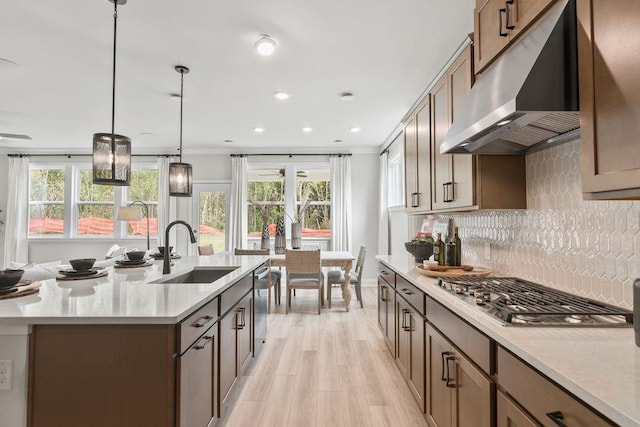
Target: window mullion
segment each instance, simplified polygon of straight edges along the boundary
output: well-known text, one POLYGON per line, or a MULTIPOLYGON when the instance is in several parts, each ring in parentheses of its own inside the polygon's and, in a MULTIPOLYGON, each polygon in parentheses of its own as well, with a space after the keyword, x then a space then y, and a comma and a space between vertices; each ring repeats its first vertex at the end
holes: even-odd
POLYGON ((71 238, 77 236, 77 202, 78 193, 77 188, 79 188, 78 182, 79 178, 78 168, 71 165, 66 165, 65 170, 64 211, 64 238, 71 238))

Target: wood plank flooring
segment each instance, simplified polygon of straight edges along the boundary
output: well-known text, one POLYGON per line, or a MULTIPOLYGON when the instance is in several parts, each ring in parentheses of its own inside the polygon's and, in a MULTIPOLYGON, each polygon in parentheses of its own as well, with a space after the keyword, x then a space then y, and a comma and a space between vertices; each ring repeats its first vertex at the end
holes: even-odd
POLYGON ((386 347, 377 323, 377 296, 375 287, 365 287, 363 293, 364 308, 360 308, 354 293, 350 312, 346 312, 339 291, 333 292, 332 309, 323 308, 321 315, 317 315, 317 292, 301 290, 292 299, 292 308, 288 315, 284 315, 284 302, 279 306, 272 305, 272 313, 268 317, 268 329, 267 340, 253 365, 240 380, 233 407, 217 425, 226 427, 249 426, 288 426, 293 427, 320 426, 403 426, 427 426, 426 422, 386 347))

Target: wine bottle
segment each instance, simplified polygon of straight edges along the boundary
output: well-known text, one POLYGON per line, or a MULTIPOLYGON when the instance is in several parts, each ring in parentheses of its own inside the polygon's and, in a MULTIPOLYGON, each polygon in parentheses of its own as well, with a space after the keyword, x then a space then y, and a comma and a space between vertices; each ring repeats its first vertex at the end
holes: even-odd
POLYGON ((458 266, 462 265, 461 250, 461 241, 459 237, 458 231, 458 227, 454 227, 454 233, 453 242, 455 245, 455 261, 453 265, 458 266))
POLYGON ((441 238, 441 233, 437 233, 437 238, 433 245, 434 261, 438 261, 438 265, 445 266, 445 245, 441 238))

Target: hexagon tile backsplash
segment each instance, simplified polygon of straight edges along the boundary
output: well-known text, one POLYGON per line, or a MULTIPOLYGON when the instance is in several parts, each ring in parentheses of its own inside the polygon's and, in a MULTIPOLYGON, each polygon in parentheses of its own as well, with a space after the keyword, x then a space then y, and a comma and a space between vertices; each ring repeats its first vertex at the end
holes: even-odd
POLYGON ((527 155, 527 210, 481 212, 440 216, 453 218, 458 227, 463 244, 463 263, 491 267, 496 274, 517 276, 570 292, 627 308, 633 307, 632 281, 640 276, 640 201, 583 201, 581 189, 579 141, 573 141, 527 155), (490 261, 484 258, 486 242, 491 244, 490 261))

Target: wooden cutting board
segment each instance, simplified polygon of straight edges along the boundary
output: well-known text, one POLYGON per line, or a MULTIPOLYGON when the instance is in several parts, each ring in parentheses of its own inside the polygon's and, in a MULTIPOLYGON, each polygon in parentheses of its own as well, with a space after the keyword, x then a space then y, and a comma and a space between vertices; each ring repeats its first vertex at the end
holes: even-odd
POLYGON ((18 286, 16 291, 11 293, 5 294, 0 295, 0 300, 21 297, 36 294, 39 292, 39 287, 41 286, 39 282, 30 282, 29 284, 21 285, 23 286, 18 286))
POLYGON ((95 274, 88 276, 70 276, 58 275, 55 280, 62 281, 68 281, 87 280, 99 278, 103 277, 108 275, 108 271, 104 270, 102 270, 95 274))
POLYGON ((457 268, 449 265, 445 271, 440 271, 443 266, 437 266, 438 270, 431 270, 421 265, 417 265, 416 268, 420 273, 426 276, 435 278, 444 277, 451 277, 472 276, 483 277, 490 274, 491 270, 483 267, 473 266, 461 266, 457 268))

